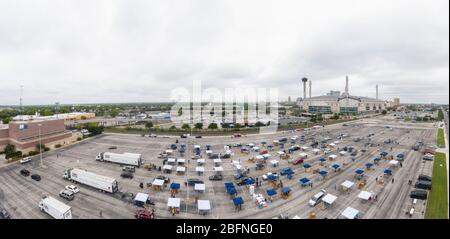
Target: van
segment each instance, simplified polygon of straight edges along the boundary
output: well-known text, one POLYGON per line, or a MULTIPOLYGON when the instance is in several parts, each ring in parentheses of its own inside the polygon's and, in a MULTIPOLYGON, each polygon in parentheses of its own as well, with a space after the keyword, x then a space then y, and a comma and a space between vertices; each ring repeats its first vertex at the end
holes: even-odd
POLYGON ((321 191, 316 194, 310 199, 308 204, 312 207, 314 207, 319 203, 320 203, 323 197, 325 196, 326 192, 323 188, 321 191))
POLYGON ((416 181, 415 188, 421 189, 430 190, 431 190, 432 186, 432 183, 429 181, 418 181, 417 183, 416 181))
POLYGON ((432 178, 429 176, 422 174, 418 176, 418 180, 421 181, 427 181, 432 182, 432 178))
POLYGON ((135 167, 131 166, 124 166, 122 169, 122 171, 127 172, 135 172, 135 167))
POLYGON ((66 190, 62 190, 61 192, 60 190, 59 196, 63 198, 65 198, 65 199, 70 201, 74 199, 74 193, 72 191, 66 190))
POLYGON ((423 190, 415 190, 410 193, 410 197, 414 199, 426 200, 427 198, 427 193, 428 195, 427 191, 423 190))

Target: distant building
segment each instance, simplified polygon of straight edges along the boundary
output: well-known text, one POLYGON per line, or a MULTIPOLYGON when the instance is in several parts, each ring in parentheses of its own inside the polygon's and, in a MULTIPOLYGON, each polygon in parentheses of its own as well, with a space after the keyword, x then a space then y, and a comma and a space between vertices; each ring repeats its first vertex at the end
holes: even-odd
POLYGON ((302 108, 308 112, 308 113, 317 114, 317 113, 326 114, 340 113, 355 114, 370 112, 379 111, 386 109, 387 105, 385 101, 373 98, 366 97, 354 96, 350 95, 348 91, 348 79, 347 77, 345 91, 342 95, 340 91, 331 91, 325 95, 308 98, 301 101, 302 108))
POLYGON ((36 150, 36 147, 39 143, 39 130, 40 132, 41 140, 47 147, 51 147, 57 144, 62 144, 60 145, 68 144, 76 140, 72 138, 72 133, 65 128, 64 121, 63 119, 50 119, 46 120, 39 120, 17 121, 12 121, 7 125, 0 125, 0 150, 3 150, 7 144, 12 144, 16 146, 16 149, 26 153, 32 150, 36 150))
POLYGON ((86 119, 92 119, 96 117, 95 113, 85 112, 73 112, 71 113, 57 114, 49 116, 41 116, 37 113, 34 115, 19 115, 14 117, 12 121, 19 121, 38 120, 45 120, 58 119, 62 119, 66 121, 72 121, 86 119))

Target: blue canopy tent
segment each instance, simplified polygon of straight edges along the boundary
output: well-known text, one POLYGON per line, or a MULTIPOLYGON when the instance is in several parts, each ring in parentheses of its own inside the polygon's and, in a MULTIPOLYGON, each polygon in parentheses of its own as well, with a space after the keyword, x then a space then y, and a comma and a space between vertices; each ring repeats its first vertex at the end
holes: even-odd
POLYGON ((356 177, 361 178, 365 175, 364 174, 365 171, 361 169, 358 169, 355 171, 356 177))
POLYGON ((366 153, 368 151, 366 149, 362 149, 361 151, 362 153, 366 153))
POLYGON ((278 176, 271 174, 273 175, 269 175, 267 178, 268 180, 273 181, 278 179, 278 176))
POLYGON ((299 181, 299 183, 300 183, 302 187, 307 186, 312 184, 312 181, 309 179, 305 177, 303 179, 302 177, 299 181))
POLYGON ((229 187, 226 189, 228 194, 230 195, 234 195, 238 193, 237 192, 235 188, 233 187, 229 187))
POLYGON ((238 198, 234 198, 233 201, 234 205, 238 206, 243 204, 244 203, 244 199, 243 201, 242 197, 236 197, 238 198))
POLYGON ((268 196, 271 197, 277 194, 277 191, 273 189, 269 189, 266 191, 268 196))
POLYGON ((264 168, 264 164, 260 163, 257 163, 256 165, 256 169, 260 169, 264 168))
POLYGON ((250 185, 255 184, 255 180, 253 178, 249 178, 245 181, 246 185, 250 185))
POLYGON ((388 153, 384 151, 379 154, 384 157, 388 155, 388 153))
POLYGON ((379 157, 375 157, 377 158, 373 158, 375 159, 373 160, 376 165, 381 159, 379 157))
POLYGON ((327 160, 324 158, 320 158, 319 161, 323 163, 324 162, 327 160))
POLYGON ((375 164, 370 163, 366 163, 365 165, 367 169, 369 169, 375 164))
POLYGON ((309 164, 305 164, 302 166, 306 169, 311 168, 311 165, 309 164))
POLYGON ((384 175, 392 175, 392 170, 390 169, 385 169, 384 171, 384 175))
POLYGON ((180 184, 178 183, 174 183, 176 182, 172 183, 171 182, 170 189, 176 190, 180 189, 180 184))
POLYGON ((234 188, 234 183, 230 182, 227 182, 224 184, 226 188, 231 188, 229 187, 234 188))
POLYGON ((291 192, 291 188, 289 187, 283 187, 282 189, 282 193, 289 194, 287 193, 291 192))
POLYGON ((351 156, 352 157, 356 157, 358 155, 356 153, 352 153, 351 156))
POLYGON ((334 169, 335 173, 339 167, 340 169, 340 165, 338 164, 334 164, 330 166, 334 169))
POLYGON ((328 173, 329 172, 323 170, 318 173, 323 177, 326 177, 328 173))

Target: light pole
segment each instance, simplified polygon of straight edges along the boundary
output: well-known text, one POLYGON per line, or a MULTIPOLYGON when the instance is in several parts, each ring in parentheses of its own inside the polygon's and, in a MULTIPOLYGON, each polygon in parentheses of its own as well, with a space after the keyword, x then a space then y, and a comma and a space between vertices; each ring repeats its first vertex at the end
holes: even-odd
POLYGON ((38 124, 39 130, 38 129, 39 135, 39 143, 40 159, 40 166, 43 167, 44 167, 42 155, 42 148, 41 133, 41 128, 42 124, 38 124))

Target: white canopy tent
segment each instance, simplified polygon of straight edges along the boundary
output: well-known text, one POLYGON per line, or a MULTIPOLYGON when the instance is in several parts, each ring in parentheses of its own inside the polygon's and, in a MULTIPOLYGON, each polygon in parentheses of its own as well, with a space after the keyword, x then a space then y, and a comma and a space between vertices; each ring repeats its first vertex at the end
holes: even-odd
POLYGON ((177 160, 177 163, 179 164, 183 164, 187 161, 183 158, 181 158, 177 160))
POLYGON ((154 186, 163 186, 164 184, 164 180, 160 179, 155 179, 152 184, 154 186))
POLYGON ((134 201, 143 202, 141 203, 146 203, 149 197, 149 195, 144 193, 137 193, 134 199, 134 201))
POLYGON ((390 166, 398 166, 399 162, 400 161, 394 160, 390 160, 389 163, 390 166))
POLYGON ((264 156, 260 155, 258 155, 254 158, 256 158, 256 160, 264 160, 264 156))
POLYGON ((355 183, 351 181, 347 180, 340 185, 345 189, 350 189, 355 183))
POLYGON ((201 172, 202 174, 205 170, 205 168, 203 167, 196 167, 196 172, 201 172))
POLYGON ((343 156, 344 155, 348 152, 344 151, 340 151, 339 154, 343 156))
POLYGON ((218 164, 222 163, 222 160, 218 158, 217 159, 213 159, 214 164, 218 164))
POLYGON ((266 159, 270 158, 271 156, 271 154, 263 154, 262 156, 266 159))
POLYGON ((282 151, 278 151, 277 154, 280 155, 280 156, 285 154, 286 153, 282 151))
POLYGON ((329 146, 334 147, 337 145, 333 143, 330 143, 329 146))
POLYGON ((337 155, 331 154, 333 155, 329 155, 329 159, 333 160, 337 158, 337 155))
POLYGON ((213 154, 213 151, 211 150, 207 150, 204 152, 208 155, 213 154))
POLYGON ((180 166, 176 168, 176 171, 182 173, 183 173, 187 170, 185 169, 187 168, 183 167, 180 166))
POLYGON ((277 160, 271 160, 270 162, 272 166, 276 167, 277 165, 278 167, 279 161, 277 160))
POLYGON ((342 213, 341 215, 345 218, 348 219, 356 219, 358 217, 359 211, 351 207, 347 207, 342 213))
POLYGON ((336 200, 337 198, 338 197, 331 194, 327 194, 323 197, 322 201, 327 204, 330 205, 332 205, 336 200))
POLYGON ((304 146, 300 148, 304 151, 305 151, 310 148, 306 146, 304 146))
POLYGON ((167 161, 167 163, 171 164, 175 164, 176 163, 176 159, 174 158, 168 158, 167 161))
POLYGON ((211 208, 210 201, 208 200, 199 200, 197 201, 198 205, 198 210, 201 211, 207 211, 211 210, 211 208))
POLYGON ((168 198, 168 201, 167 206, 170 208, 180 208, 181 201, 180 198, 168 198))
POLYGON ((300 155, 299 153, 300 157, 305 158, 308 156, 306 153, 300 153, 300 155))
POLYGON ((364 191, 364 190, 360 192, 358 196, 358 198, 362 199, 367 201, 368 200, 372 197, 372 193, 367 191, 364 191))
POLYGON ((194 189, 195 191, 204 192, 206 187, 205 184, 195 184, 194 189))
POLYGON ((170 165, 167 164, 163 166, 162 169, 165 170, 171 171, 173 167, 174 166, 170 165))
POLYGON ((197 159, 197 164, 204 164, 205 163, 205 159, 201 158, 199 159, 197 159))
POLYGON ((212 169, 216 172, 223 172, 223 167, 215 167, 212 169))
POLYGON ((313 151, 316 155, 317 154, 320 152, 320 149, 313 149, 313 151))

